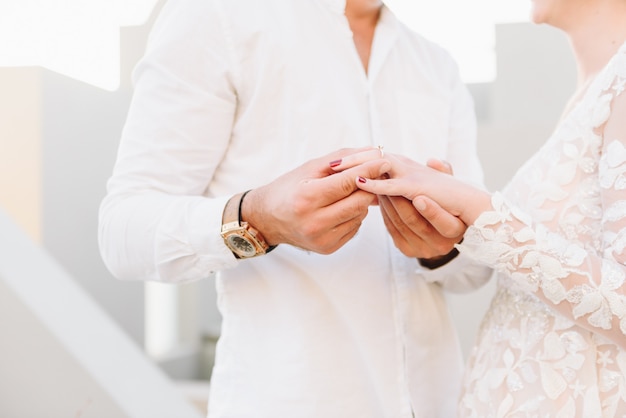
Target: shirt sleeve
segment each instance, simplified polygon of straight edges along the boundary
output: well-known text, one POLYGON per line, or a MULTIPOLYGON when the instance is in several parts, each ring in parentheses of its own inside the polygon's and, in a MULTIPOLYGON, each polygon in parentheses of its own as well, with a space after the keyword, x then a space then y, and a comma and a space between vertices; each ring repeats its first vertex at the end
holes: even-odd
POLYGON ((432 283, 437 283, 450 293, 467 293, 475 290, 486 284, 492 276, 493 272, 492 268, 482 263, 478 262, 472 258, 461 253, 449 262, 442 266, 431 270, 426 269, 419 265, 419 274, 424 276, 426 281, 432 283))
POLYGON ((224 244, 219 234, 223 207, 229 196, 205 198, 207 188, 226 149, 231 133, 236 105, 231 48, 226 26, 214 1, 203 0, 171 0, 166 3, 150 35, 146 53, 133 72, 134 92, 112 176, 107 183, 107 194, 101 204, 99 216, 99 244, 102 257, 109 270, 118 278, 175 282, 194 280, 209 276, 213 272, 236 264, 236 260, 224 244))
POLYGON ((626 78, 617 77, 601 96, 593 111, 594 125, 601 127, 603 139, 598 167, 601 207, 595 209, 601 214, 600 223, 601 251, 594 250, 588 245, 569 239, 560 232, 548 229, 546 225, 537 223, 497 193, 492 196, 493 210, 481 214, 473 226, 468 229, 460 249, 464 253, 504 273, 524 289, 533 293, 550 307, 585 328, 604 336, 626 349, 626 228, 626 95, 622 94, 626 78))

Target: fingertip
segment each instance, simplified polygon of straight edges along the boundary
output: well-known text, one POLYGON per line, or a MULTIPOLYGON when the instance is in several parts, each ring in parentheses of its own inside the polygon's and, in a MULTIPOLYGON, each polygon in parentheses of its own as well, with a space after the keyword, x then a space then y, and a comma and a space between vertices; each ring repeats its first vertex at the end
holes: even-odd
POLYGON ((391 161, 384 159, 377 160, 373 167, 375 171, 370 172, 371 178, 386 178, 386 179, 390 178, 389 173, 392 169, 391 161))
POLYGON ((427 209, 427 205, 425 199, 421 197, 417 197, 413 200, 413 204, 416 209, 420 212, 422 212, 426 210, 427 209))
POLYGON ((432 158, 427 161, 426 165, 431 168, 436 170, 442 172, 449 174, 453 174, 453 171, 452 166, 448 161, 440 159, 439 159, 432 158))
POLYGON ((380 174, 381 176, 386 175, 389 177, 388 173, 392 170, 392 166, 390 161, 386 160, 383 161, 385 162, 381 165, 380 170, 381 171, 380 174))
POLYGON ((337 159, 330 162, 329 165, 331 169, 335 169, 342 164, 342 159, 337 159))

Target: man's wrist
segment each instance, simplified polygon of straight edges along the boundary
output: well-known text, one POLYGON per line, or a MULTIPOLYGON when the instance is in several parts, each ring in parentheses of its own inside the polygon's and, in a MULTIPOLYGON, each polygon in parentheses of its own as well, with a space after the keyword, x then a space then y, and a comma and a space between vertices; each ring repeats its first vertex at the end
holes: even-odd
POLYGON ((222 216, 222 227, 221 234, 225 243, 237 258, 247 258, 266 254, 272 250, 277 246, 271 246, 266 243, 261 233, 251 225, 242 219, 242 205, 248 191, 236 195, 227 201, 222 216))
POLYGON ((255 228, 264 238, 265 242, 268 246, 266 250, 266 254, 270 252, 275 249, 278 245, 277 243, 271 244, 267 239, 267 235, 259 229, 258 225, 259 225, 258 219, 252 220, 250 215, 255 212, 248 209, 256 207, 258 202, 254 202, 253 200, 255 197, 254 193, 254 189, 245 192, 242 198, 239 208, 239 218, 240 222, 246 222, 255 228), (244 208, 249 210, 244 210, 244 208))
POLYGON ((440 267, 448 263, 458 256, 459 252, 455 247, 450 252, 444 255, 432 258, 424 259, 426 258, 418 258, 418 261, 422 267, 429 269, 435 269, 440 267))

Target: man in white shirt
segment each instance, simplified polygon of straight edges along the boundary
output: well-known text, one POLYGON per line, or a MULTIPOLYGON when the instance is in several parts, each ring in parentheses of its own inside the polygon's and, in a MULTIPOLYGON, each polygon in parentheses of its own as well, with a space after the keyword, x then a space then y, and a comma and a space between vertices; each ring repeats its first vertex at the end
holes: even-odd
POLYGON ((117 161, 100 211, 100 246, 104 261, 117 278, 178 282, 198 280, 217 272, 218 305, 224 319, 211 384, 209 417, 326 418, 453 417, 462 366, 456 336, 445 305, 443 288, 464 292, 485 282, 489 272, 460 257, 447 256, 463 231, 444 237, 433 226, 455 226, 432 206, 422 214, 434 225, 430 225, 415 211, 413 221, 401 222, 413 208, 408 200, 380 198, 360 192, 353 186, 355 176, 378 177, 369 164, 334 175, 331 166, 357 149, 370 148, 375 159, 378 145, 421 162, 433 157, 451 162, 457 176, 480 183, 482 175, 475 147, 475 122, 472 101, 448 53, 408 29, 378 0, 169 0, 155 25, 145 55, 134 73, 135 92, 122 137, 117 161))

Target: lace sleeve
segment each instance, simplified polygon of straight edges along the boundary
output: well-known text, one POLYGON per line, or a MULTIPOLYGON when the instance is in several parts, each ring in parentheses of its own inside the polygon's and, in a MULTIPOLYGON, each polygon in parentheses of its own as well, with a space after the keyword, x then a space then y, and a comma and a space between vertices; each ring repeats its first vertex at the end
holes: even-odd
POLYGON ((626 54, 622 54, 621 62, 617 61, 615 70, 605 85, 590 114, 591 125, 597 127, 591 131, 601 139, 594 156, 599 194, 598 204, 589 216, 601 231, 595 234, 599 241, 590 245, 569 238, 550 223, 536 222, 497 192, 492 198, 493 210, 483 213, 467 231, 460 249, 463 253, 480 261, 507 275, 518 285, 533 293, 557 311, 584 327, 605 336, 626 349, 626 94, 622 94, 626 84, 626 54))

